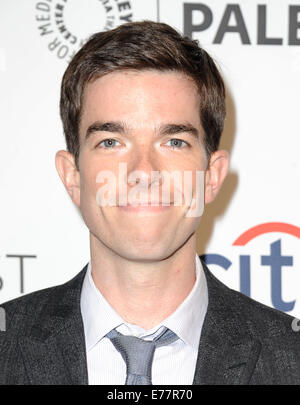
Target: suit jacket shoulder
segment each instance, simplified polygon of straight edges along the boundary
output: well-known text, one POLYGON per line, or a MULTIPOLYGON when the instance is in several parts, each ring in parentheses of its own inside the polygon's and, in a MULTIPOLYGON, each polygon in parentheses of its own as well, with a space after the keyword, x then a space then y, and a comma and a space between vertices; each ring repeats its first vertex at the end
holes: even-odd
POLYGON ((275 309, 271 308, 227 287, 212 275, 204 263, 203 264, 208 286, 208 308, 201 335, 198 359, 199 366, 196 370, 194 382, 206 383, 231 384, 300 384, 300 332, 295 332, 292 327, 293 317, 275 309))
POLYGON ((0 384, 87 384, 84 332, 80 309, 80 299, 82 283, 87 269, 87 265, 73 279, 61 285, 40 290, 11 300, 0 305, 5 310, 6 324, 6 331, 0 332, 0 384))
POLYGON ((80 299, 81 287, 87 267, 87 264, 74 278, 63 284, 47 288, 30 293, 0 304, 0 306, 4 309, 6 317, 6 328, 9 333, 17 334, 29 334, 32 327, 36 327, 36 321, 46 317, 52 314, 55 316, 60 315, 64 318, 65 311, 70 309, 74 310, 78 309, 78 299, 80 299))
MULTIPOLYGON (((257 301, 245 295, 226 286, 211 273, 205 265, 205 272, 209 285, 209 292, 210 298, 214 305, 215 306, 226 308, 230 312, 229 317, 232 321, 238 320, 239 324, 243 326, 252 337, 259 336, 262 338, 279 336, 282 334, 288 334, 292 336, 299 336, 293 331, 292 327, 293 317, 279 310, 272 308, 257 301)), ((224 311, 221 312, 226 316, 225 315, 224 311)))

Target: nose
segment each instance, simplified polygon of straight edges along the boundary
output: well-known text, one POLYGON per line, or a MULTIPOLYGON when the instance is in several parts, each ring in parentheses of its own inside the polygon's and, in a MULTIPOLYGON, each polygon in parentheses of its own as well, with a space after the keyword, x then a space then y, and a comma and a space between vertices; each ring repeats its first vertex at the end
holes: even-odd
POLYGON ((156 183, 161 181, 160 171, 161 169, 158 159, 155 155, 155 151, 147 148, 140 148, 135 154, 135 156, 129 161, 127 169, 127 182, 129 186, 133 186, 139 183, 146 184, 150 187, 152 183, 156 183))

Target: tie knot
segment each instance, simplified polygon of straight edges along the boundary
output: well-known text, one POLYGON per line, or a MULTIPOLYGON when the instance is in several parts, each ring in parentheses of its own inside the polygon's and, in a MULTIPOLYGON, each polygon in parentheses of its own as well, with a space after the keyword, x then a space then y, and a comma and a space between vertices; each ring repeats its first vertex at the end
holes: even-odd
POLYGON ((169 329, 166 329, 152 341, 148 341, 132 336, 123 335, 114 329, 106 335, 121 355, 126 364, 127 370, 127 376, 125 384, 130 385, 151 385, 151 375, 153 358, 156 347, 169 344, 178 339, 177 335, 169 329))

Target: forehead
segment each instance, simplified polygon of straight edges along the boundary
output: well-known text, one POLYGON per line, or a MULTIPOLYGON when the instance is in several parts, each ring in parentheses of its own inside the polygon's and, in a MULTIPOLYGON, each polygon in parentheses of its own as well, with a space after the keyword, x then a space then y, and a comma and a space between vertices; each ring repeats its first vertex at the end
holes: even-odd
POLYGON ((160 124, 166 121, 186 120, 191 121, 196 125, 200 123, 199 108, 200 110, 200 99, 197 87, 193 79, 180 72, 172 72, 170 71, 162 72, 154 70, 140 71, 129 71, 118 71, 107 74, 89 83, 85 88, 82 106, 82 127, 89 125, 92 121, 97 119, 112 120, 122 120, 126 121, 133 126, 142 126, 150 123, 155 124, 160 124))

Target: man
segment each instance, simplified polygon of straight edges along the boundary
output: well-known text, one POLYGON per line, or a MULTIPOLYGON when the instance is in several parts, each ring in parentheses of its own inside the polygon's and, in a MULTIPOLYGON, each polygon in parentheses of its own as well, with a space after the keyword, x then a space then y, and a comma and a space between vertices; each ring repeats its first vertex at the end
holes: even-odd
POLYGON ((225 115, 225 94, 223 81, 212 59, 196 42, 182 36, 166 24, 146 22, 125 24, 111 31, 95 34, 74 57, 64 74, 61 90, 61 114, 68 151, 59 151, 56 156, 56 168, 69 195, 79 208, 90 233, 90 261, 76 277, 63 285, 39 291, 3 304, 7 319, 7 330, 0 335, 0 383, 8 384, 296 384, 300 383, 300 345, 298 335, 291 328, 292 318, 228 288, 216 279, 196 254, 195 232, 199 224, 202 210, 191 210, 203 198, 206 205, 214 200, 228 172, 228 153, 218 148, 225 115), (168 174, 180 173, 182 181, 188 172, 193 174, 187 187, 168 174), (199 188, 197 173, 203 173, 203 189, 199 188), (162 191, 164 184, 169 184, 169 197, 162 191), (159 193, 153 205, 154 184, 159 193))

